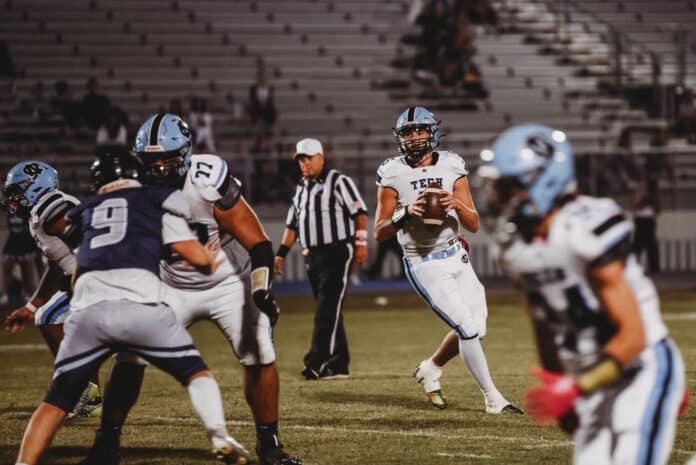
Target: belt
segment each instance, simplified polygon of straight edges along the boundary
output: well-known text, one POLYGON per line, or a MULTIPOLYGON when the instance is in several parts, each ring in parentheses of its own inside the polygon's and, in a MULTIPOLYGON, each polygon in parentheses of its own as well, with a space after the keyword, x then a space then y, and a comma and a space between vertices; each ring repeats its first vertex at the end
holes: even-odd
POLYGON ((448 258, 454 256, 462 247, 461 243, 457 242, 457 243, 445 250, 437 251, 427 255, 420 256, 421 262, 427 262, 433 260, 439 260, 448 258))

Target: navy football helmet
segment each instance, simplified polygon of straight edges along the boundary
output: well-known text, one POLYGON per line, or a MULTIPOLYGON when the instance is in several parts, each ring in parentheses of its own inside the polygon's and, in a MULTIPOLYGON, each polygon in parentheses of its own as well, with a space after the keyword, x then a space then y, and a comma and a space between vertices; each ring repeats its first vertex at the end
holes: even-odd
POLYGON ((92 164, 90 168, 90 173, 92 180, 92 190, 97 191, 103 186, 113 181, 120 179, 132 179, 139 180, 142 176, 143 167, 139 159, 129 153, 108 154, 108 153, 99 156, 92 164))
POLYGON ((54 191, 58 188, 58 173, 52 166, 44 162, 35 160, 29 160, 17 164, 12 167, 7 175, 3 193, 5 198, 4 205, 11 214, 15 214, 25 218, 29 216, 31 210, 41 197, 47 193, 54 191))
POLYGON ((133 152, 141 161, 144 169, 143 174, 144 181, 150 184, 179 187, 189 168, 192 151, 192 135, 187 123, 177 115, 166 113, 160 113, 150 117, 142 124, 137 133, 133 152))
POLYGON ((404 154, 410 161, 416 161, 428 153, 433 151, 438 146, 441 135, 439 126, 440 122, 432 113, 423 107, 410 107, 399 116, 393 129, 393 133, 399 148, 400 153, 404 154), (423 137, 408 139, 404 137, 418 131, 423 131, 423 137))

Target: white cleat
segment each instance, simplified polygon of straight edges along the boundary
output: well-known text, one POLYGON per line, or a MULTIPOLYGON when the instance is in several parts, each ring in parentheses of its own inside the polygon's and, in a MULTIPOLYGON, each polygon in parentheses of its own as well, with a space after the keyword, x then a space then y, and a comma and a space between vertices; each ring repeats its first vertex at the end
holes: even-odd
POLYGON ((442 392, 439 380, 442 373, 442 368, 433 363, 431 359, 426 359, 419 364, 414 371, 413 375, 417 382, 422 384, 427 397, 432 405, 439 409, 445 409, 447 406, 447 402, 442 392))
POLYGON ((493 396, 493 398, 489 398, 488 396, 484 395, 485 401, 485 412, 491 414, 525 414, 522 410, 515 406, 499 394, 497 396, 493 396))
POLYGON ((251 462, 251 456, 248 450, 227 433, 215 433, 210 438, 212 446, 212 451, 216 458, 222 461, 226 464, 237 465, 245 465, 251 462))

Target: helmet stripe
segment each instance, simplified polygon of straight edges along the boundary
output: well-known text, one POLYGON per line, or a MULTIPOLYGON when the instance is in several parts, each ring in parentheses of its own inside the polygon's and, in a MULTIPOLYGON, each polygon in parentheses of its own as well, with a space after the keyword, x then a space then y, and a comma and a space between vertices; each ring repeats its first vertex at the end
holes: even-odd
POLYGON ((164 113, 159 113, 154 119, 151 126, 150 131, 150 138, 149 136, 150 141, 149 145, 154 146, 158 145, 158 137, 161 123, 165 115, 164 113))
POLYGON ((407 122, 409 122, 414 121, 415 115, 416 107, 409 107, 408 112, 407 118, 407 122))

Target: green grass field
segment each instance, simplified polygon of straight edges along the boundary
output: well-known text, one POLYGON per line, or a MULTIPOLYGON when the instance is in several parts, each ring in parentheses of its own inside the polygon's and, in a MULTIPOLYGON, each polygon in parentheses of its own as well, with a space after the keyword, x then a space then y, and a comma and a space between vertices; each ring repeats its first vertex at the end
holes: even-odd
MULTIPOLYGON (((430 407, 411 375, 413 368, 436 348, 448 329, 413 293, 392 295, 386 308, 374 305, 374 295, 352 295, 346 301, 345 317, 352 357, 350 380, 310 382, 301 379, 302 359, 311 335, 313 303, 309 297, 280 296, 282 312, 275 336, 281 377, 281 436, 288 451, 301 457, 306 465, 389 464, 409 465, 494 464, 571 464, 572 440, 555 427, 539 428, 528 417, 484 415, 482 397, 461 360, 457 358, 445 368, 442 383, 451 406, 442 412, 430 407)), ((123 464, 162 464, 173 465, 214 463, 202 428, 195 418, 186 393, 174 380, 153 368, 149 368, 139 403, 132 412, 123 434, 123 464)), ((49 382, 53 361, 34 328, 19 335, 0 334, 0 464, 13 464, 26 422, 42 397, 49 382)), ((521 404, 524 389, 535 382, 527 372, 536 359, 529 325, 519 298, 509 293, 489 294, 488 338, 483 342, 494 379, 502 392, 512 401, 521 404)), ((193 338, 219 381, 232 434, 250 448, 254 445, 253 423, 242 393, 240 367, 219 331, 206 321, 192 327, 193 338)), ((688 384, 696 392, 696 319, 688 319, 696 310, 696 292, 663 293, 663 308, 672 336, 681 348, 686 363, 688 384)), ((80 419, 67 423, 58 433, 42 464, 76 464, 85 456, 98 422, 94 419, 80 419)), ((670 464, 684 464, 696 450, 696 408, 691 408, 679 425, 676 443, 670 464)), ((103 379, 110 362, 101 369, 103 379)))

